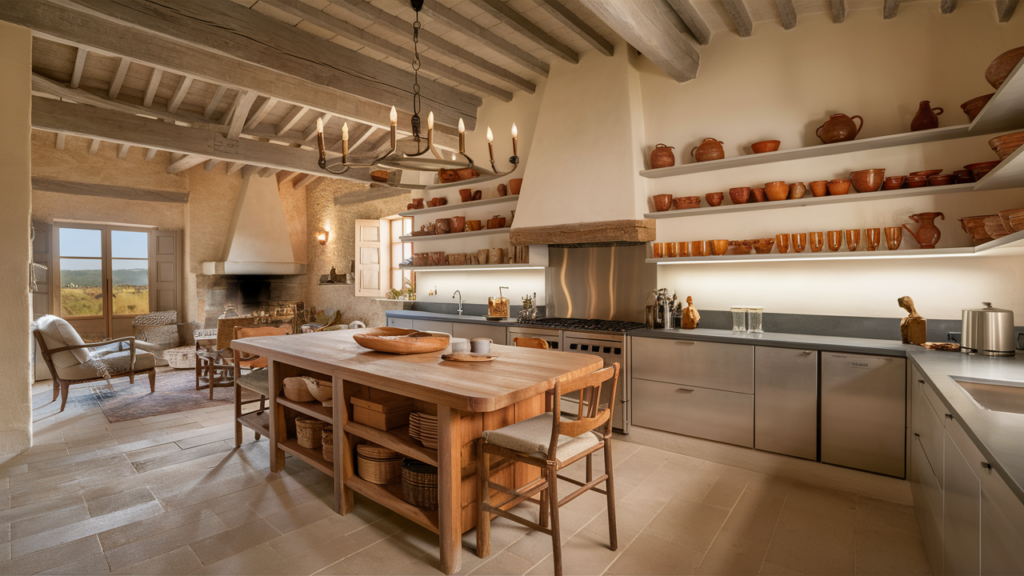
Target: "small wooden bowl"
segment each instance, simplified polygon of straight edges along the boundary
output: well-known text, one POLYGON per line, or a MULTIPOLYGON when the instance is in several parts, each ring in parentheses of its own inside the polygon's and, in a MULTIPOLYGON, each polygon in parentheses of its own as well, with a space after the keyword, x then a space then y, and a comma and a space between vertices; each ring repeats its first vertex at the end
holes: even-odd
POLYGON ((362 346, 375 351, 394 354, 416 354, 438 352, 447 348, 450 340, 450 335, 432 332, 423 332, 415 330, 390 327, 381 327, 362 330, 358 333, 353 334, 353 339, 362 346))
POLYGON ((980 96, 967 101, 960 106, 971 122, 972 122, 992 97, 994 93, 980 96))
POLYGON ((687 197, 678 197, 673 199, 673 202, 675 209, 690 209, 699 207, 702 200, 700 196, 689 196, 687 197))
POLYGON ((754 249, 757 254, 766 254, 771 252, 774 246, 775 242, 775 238, 765 238, 761 239, 753 240, 752 243, 754 249))
POLYGON ((777 140, 769 140, 765 141, 761 141, 751 144, 751 148, 754 153, 758 154, 777 151, 779 149, 781 141, 777 140))
POLYGON ((705 195, 705 199, 710 206, 717 206, 721 205, 724 197, 724 193, 720 192, 714 193, 709 193, 705 195))

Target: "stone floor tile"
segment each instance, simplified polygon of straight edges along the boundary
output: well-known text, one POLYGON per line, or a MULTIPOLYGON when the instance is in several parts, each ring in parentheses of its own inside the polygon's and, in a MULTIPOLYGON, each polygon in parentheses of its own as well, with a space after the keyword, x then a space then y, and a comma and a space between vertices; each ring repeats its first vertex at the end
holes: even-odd
POLYGON ((788 531, 777 530, 771 541, 765 560, 769 562, 808 574, 825 575, 848 575, 854 573, 855 556, 853 547, 833 541, 788 531))
POLYGON ((519 576, 525 574, 533 567, 532 563, 509 552, 505 551, 496 554, 492 554, 489 559, 470 573, 471 576, 519 576))
POLYGON ((116 571, 112 574, 138 576, 174 576, 182 574, 187 574, 202 568, 202 563, 189 547, 185 546, 116 571))
POLYGON ((258 546, 280 536, 279 532, 264 520, 261 519, 236 528, 228 530, 207 538, 193 542, 190 546, 204 566, 209 565, 239 553, 253 547, 258 546))
POLYGON ((195 542, 226 532, 229 528, 216 517, 205 517, 196 522, 187 524, 140 539, 116 548, 104 548, 110 569, 115 572, 189 545, 195 542))
POLYGON ((767 543, 748 540, 731 533, 721 532, 712 544, 695 570, 695 574, 701 575, 740 576, 755 574, 760 570, 768 547, 767 543))
POLYGON ((734 534, 745 539, 768 544, 776 528, 784 503, 784 498, 778 498, 747 490, 739 499, 722 528, 723 532, 734 534))
POLYGON ((608 569, 605 573, 611 575, 660 576, 691 575, 703 556, 701 552, 649 533, 641 533, 608 569))
POLYGON ((765 561, 762 565, 760 571, 758 572, 759 576, 803 576, 803 573, 797 571, 792 569, 765 561))
POLYGON ((725 510, 704 504, 685 501, 678 501, 667 506, 642 530, 646 534, 652 534, 701 552, 706 551, 723 525, 729 513, 725 510))
POLYGON ((871 527, 858 527, 856 535, 856 575, 931 575, 931 567, 919 533, 896 528, 875 525, 871 527))
POLYGON ((858 495, 856 505, 856 526, 866 528, 876 526, 883 526, 916 532, 921 530, 913 507, 908 505, 900 504, 858 495))
POLYGON ((786 531, 798 534, 832 541, 848 547, 853 547, 855 519, 854 513, 837 512, 833 510, 811 511, 792 507, 788 499, 780 514, 776 531, 781 532, 786 531))
POLYGON ((101 553, 97 553, 81 558, 72 561, 63 565, 40 573, 40 574, 51 575, 83 576, 102 575, 106 575, 110 573, 108 565, 105 556, 101 553))
POLYGON ((102 552, 98 538, 93 535, 78 540, 62 543, 34 553, 11 559, 5 562, 0 562, 0 574, 9 574, 13 575, 26 574, 33 574, 63 565, 80 558, 102 552))
POLYGON ((12 540, 12 557, 16 558, 23 555, 29 554, 52 547, 59 544, 76 540, 162 513, 163 510, 157 502, 153 501, 123 509, 103 516, 95 517, 68 525, 58 527, 26 537, 12 540))

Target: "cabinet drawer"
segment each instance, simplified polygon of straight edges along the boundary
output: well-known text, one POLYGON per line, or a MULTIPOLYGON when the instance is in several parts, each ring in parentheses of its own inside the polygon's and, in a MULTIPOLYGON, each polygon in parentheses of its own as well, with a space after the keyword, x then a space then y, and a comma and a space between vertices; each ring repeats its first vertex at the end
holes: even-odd
POLYGON ((969 465, 971 471, 975 477, 980 478, 983 470, 982 463, 988 461, 967 434, 957 419, 948 418, 944 420, 946 425, 945 428, 948 436, 969 465))
POLYGON ((440 332, 451 335, 453 328, 453 322, 442 322, 436 321, 415 319, 413 322, 413 328, 420 331, 440 332))
POLYGON ((387 318, 387 327, 393 327, 409 329, 413 329, 413 320, 406 318, 387 318))
POLYGON ((915 382, 912 388, 913 392, 912 403, 912 431, 914 435, 920 442, 925 457, 924 462, 929 466, 933 475, 937 477, 940 487, 943 480, 943 419, 933 411, 931 405, 925 396, 924 390, 928 385, 915 382))
POLYGON ((506 345, 506 326, 489 326, 476 324, 460 323, 453 323, 452 336, 458 338, 489 338, 497 345, 506 345))
POLYGON ((635 338, 633 344, 632 373, 634 378, 641 378, 654 381, 749 394, 754 394, 754 346, 682 340, 635 338))
POLYGON ((723 442, 753 448, 754 395, 702 388, 682 386, 641 379, 634 377, 632 381, 632 421, 635 425, 723 442))
MULTIPOLYGON (((942 490, 930 467, 926 463, 915 467, 919 482, 911 485, 914 495, 914 501, 915 511, 918 517, 923 541, 931 564, 933 573, 942 574, 942 551, 943 543, 942 524, 943 504, 942 490)), ((915 439, 911 444, 912 458, 916 463, 921 461, 924 457, 921 443, 915 439)))

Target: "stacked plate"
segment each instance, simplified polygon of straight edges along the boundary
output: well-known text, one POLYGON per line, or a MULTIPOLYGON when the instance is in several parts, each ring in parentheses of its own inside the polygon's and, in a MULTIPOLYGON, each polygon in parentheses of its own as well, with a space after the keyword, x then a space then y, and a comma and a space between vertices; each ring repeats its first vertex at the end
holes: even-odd
POLYGON ((438 448, 438 432, 437 417, 427 414, 416 412, 410 413, 410 420, 409 433, 412 438, 420 442, 423 446, 434 449, 438 448))

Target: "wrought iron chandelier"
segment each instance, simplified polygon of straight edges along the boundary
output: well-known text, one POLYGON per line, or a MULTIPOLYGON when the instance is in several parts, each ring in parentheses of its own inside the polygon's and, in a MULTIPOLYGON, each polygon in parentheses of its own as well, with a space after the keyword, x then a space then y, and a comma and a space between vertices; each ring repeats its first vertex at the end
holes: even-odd
MULTIPOLYGON (((460 117, 458 126, 459 140, 459 154, 453 153, 451 159, 445 159, 435 147, 433 139, 434 125, 433 111, 428 114, 426 140, 421 136, 420 103, 420 88, 417 77, 421 66, 418 49, 420 24, 419 15, 424 0, 409 0, 417 15, 413 25, 413 35, 414 57, 411 64, 414 73, 413 94, 413 114, 411 118, 411 133, 417 152, 406 154, 397 152, 397 111, 393 105, 390 112, 390 149, 380 156, 367 162, 350 161, 348 157, 349 147, 348 124, 344 123, 342 130, 342 151, 341 162, 328 165, 323 122, 318 117, 317 127, 320 168, 330 173, 340 175, 355 167, 380 167, 389 169, 434 172, 442 170, 457 170, 471 168, 481 172, 474 161, 465 151, 465 125, 460 117)), ((489 126, 487 130, 488 147, 490 164, 495 177, 512 173, 519 165, 517 128, 514 122, 511 130, 513 149, 513 155, 509 158, 512 168, 504 172, 499 172, 494 159, 493 134, 489 126)))

